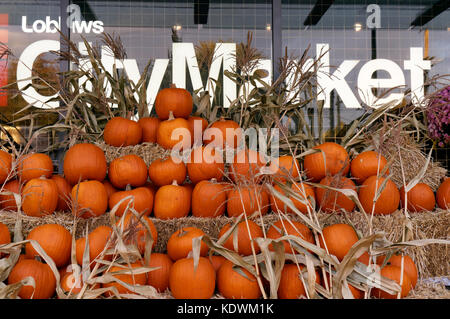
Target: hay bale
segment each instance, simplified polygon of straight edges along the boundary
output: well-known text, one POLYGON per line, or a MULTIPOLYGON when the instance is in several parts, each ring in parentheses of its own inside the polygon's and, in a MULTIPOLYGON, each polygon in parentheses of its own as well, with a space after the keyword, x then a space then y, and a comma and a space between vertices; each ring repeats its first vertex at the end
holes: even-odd
MULTIPOLYGON (((376 141, 376 134, 372 141, 373 147, 386 157, 387 161, 391 163, 389 170, 392 175, 391 179, 399 189, 404 185, 404 179, 406 184, 418 175, 426 163, 428 155, 423 152, 423 147, 416 143, 416 142, 412 136, 408 134, 400 134, 397 136, 391 136, 388 138, 384 138, 380 141, 376 141), (403 173, 405 178, 403 179, 403 173)), ((423 177, 420 182, 428 184, 435 192, 446 175, 447 171, 439 162, 431 160, 423 177)))
POLYGON ((435 283, 423 280, 417 282, 417 284, 415 288, 409 294, 405 299, 450 299, 450 290, 442 283, 435 283))
POLYGON ((170 153, 170 150, 167 150, 155 143, 143 143, 132 146, 120 147, 115 147, 107 144, 103 141, 96 143, 97 147, 98 146, 104 151, 106 159, 108 164, 113 160, 126 155, 133 154, 140 156, 148 167, 155 159, 164 159, 168 157, 170 153))

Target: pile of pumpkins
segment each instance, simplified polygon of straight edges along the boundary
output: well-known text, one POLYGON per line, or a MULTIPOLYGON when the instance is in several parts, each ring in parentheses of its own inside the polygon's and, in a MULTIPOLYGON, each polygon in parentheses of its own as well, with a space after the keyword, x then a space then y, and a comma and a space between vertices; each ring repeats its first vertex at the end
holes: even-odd
MULTIPOLYGON (((370 214, 391 214, 407 201, 408 210, 415 212, 432 211, 436 205, 444 209, 450 206, 450 178, 446 178, 435 194, 428 185, 420 183, 407 192, 397 187, 387 176, 386 159, 372 150, 361 153, 350 161, 348 152, 339 144, 327 142, 313 148, 321 151, 304 156, 303 171, 297 159, 290 155, 284 155, 268 163, 256 151, 249 149, 237 150, 227 171, 220 151, 238 145, 242 138, 237 122, 222 118, 210 125, 204 118, 191 116, 193 106, 191 94, 183 89, 172 87, 160 90, 155 101, 156 117, 142 118, 138 121, 119 117, 112 118, 104 128, 104 141, 111 146, 128 146, 145 142, 156 143, 168 150, 181 143, 181 150, 187 151, 194 145, 186 162, 174 156, 153 161, 149 166, 136 154, 125 155, 112 160, 108 165, 103 150, 96 145, 88 143, 75 144, 66 152, 63 164, 64 176, 54 174, 52 161, 48 155, 39 153, 26 154, 17 159, 5 151, 0 151, 0 182, 3 186, 0 198, 0 208, 17 211, 16 197, 21 199, 21 209, 25 215, 40 217, 59 211, 68 211, 81 218, 98 217, 113 209, 119 221, 130 204, 147 222, 155 246, 158 235, 150 216, 160 219, 169 219, 189 216, 213 218, 227 214, 230 218, 257 211, 265 215, 268 211, 290 213, 295 212, 263 185, 269 175, 273 189, 291 199, 295 209, 305 214, 310 214, 314 206, 326 212, 353 211, 356 207, 354 201, 342 193, 327 188, 354 190, 364 210, 370 214), (189 134, 190 138, 183 134, 174 140, 171 134, 178 129, 189 134), (324 186, 316 187, 301 181, 302 171, 309 181, 324 186), (286 194, 281 184, 291 187, 291 194, 286 194), (237 130, 237 134, 229 135, 227 129, 237 130), (222 132, 223 140, 211 131, 222 132)), ((262 294, 258 283, 247 270, 242 269, 246 276, 233 270, 233 264, 219 256, 208 256, 208 247, 202 242, 200 260, 197 271, 193 273, 193 260, 187 255, 192 248, 192 238, 203 235, 200 229, 187 227, 172 236, 167 245, 167 254, 151 253, 151 266, 161 266, 158 270, 137 275, 116 275, 124 282, 152 285, 162 292, 168 287, 175 298, 210 298, 216 289, 226 298, 259 298, 262 294)), ((323 229, 324 241, 316 242, 310 229, 301 223, 287 220, 280 220, 270 226, 266 234, 268 238, 280 238, 286 232, 327 249, 341 261, 358 238, 353 228, 344 224, 331 225, 323 229)), ((45 224, 32 229, 27 239, 36 239, 59 268, 65 270, 70 259, 71 235, 64 227, 54 224, 45 224)), ((15 283, 28 274, 45 281, 42 291, 36 288, 34 297, 48 298, 54 295, 54 288, 50 277, 54 277, 47 265, 33 258, 37 253, 28 243, 25 252, 9 276, 8 282, 15 283)), ((237 234, 229 237, 223 246, 244 256, 260 252, 259 248, 252 238, 263 237, 264 233, 260 226, 250 220, 244 220, 236 229, 237 234)), ((283 270, 279 291, 279 298, 297 298, 306 294, 298 273, 306 271, 295 264, 287 263, 283 270)), ((402 297, 408 294, 417 280, 417 270, 411 258, 404 256, 405 270, 416 269, 409 274, 402 274, 394 255, 382 270, 381 274, 398 282, 403 278, 402 297)), ((104 251, 112 230, 110 226, 100 226, 89 234, 89 253, 91 262, 104 251)), ((142 255, 145 251, 146 228, 140 223, 136 235, 137 245, 142 255)), ((63 289, 74 291, 74 276, 69 272, 61 275, 63 289)), ((86 238, 78 238, 77 243, 77 261, 81 266, 86 238)), ((9 232, 0 224, 0 244, 10 242, 9 232)), ((389 298, 394 296, 373 288, 372 293, 377 297, 389 298)), ((354 298, 360 298, 365 294, 349 284, 354 298)), ((20 294, 24 299, 31 296, 30 287, 24 287, 20 294)), ((317 279, 320 284, 329 285, 328 281, 318 272, 317 279)), ((129 226, 135 217, 128 214, 122 223, 129 226)), ((123 293, 129 290, 114 282, 103 286, 114 285, 123 293)), ((358 261, 369 264, 369 257, 366 252, 358 261)), ((292 247, 286 241, 284 250, 291 253, 292 247)), ((225 234, 230 225, 226 225, 219 235, 225 234)), ((111 267, 110 272, 121 270, 111 267)), ((141 267, 139 262, 133 266, 141 267)))

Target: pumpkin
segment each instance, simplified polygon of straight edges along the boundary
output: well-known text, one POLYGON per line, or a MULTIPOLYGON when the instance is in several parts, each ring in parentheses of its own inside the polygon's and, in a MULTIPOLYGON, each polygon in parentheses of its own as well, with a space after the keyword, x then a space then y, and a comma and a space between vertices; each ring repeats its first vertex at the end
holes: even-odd
MULTIPOLYGON (((401 286, 400 298, 404 298, 408 295, 410 291, 412 286, 411 281, 405 270, 403 270, 403 275, 400 267, 392 265, 387 265, 381 269, 380 274, 382 276, 392 280, 396 282, 400 285, 401 279, 402 274, 403 276, 401 286)), ((397 294, 392 295, 382 290, 377 288, 372 288, 371 294, 373 297, 385 299, 397 299, 397 294)))
POLYGON ((408 211, 414 212, 433 211, 435 207, 436 203, 435 196, 433 191, 429 185, 422 183, 418 183, 411 189, 405 195, 405 190, 404 185, 400 190, 400 198, 402 206, 404 208, 407 201, 407 207, 408 211))
POLYGON ((193 107, 193 102, 191 94, 187 90, 182 88, 177 88, 173 83, 169 88, 165 88, 159 91, 155 99, 155 103, 154 105, 156 113, 159 119, 164 120, 168 120, 171 111, 174 117, 181 118, 188 118, 192 111, 193 107))
POLYGON ((140 156, 134 154, 130 154, 115 159, 110 163, 109 168, 108 174, 111 184, 115 187, 120 189, 124 189, 128 185, 135 187, 139 187, 144 185, 147 180, 147 173, 148 175, 147 167, 144 161, 140 156))
POLYGON ((167 120, 161 122, 157 130, 157 143, 161 146, 166 149, 172 149, 177 145, 178 150, 185 150, 191 148, 191 142, 190 129, 189 124, 187 120, 183 118, 175 118, 172 113, 167 120))
MULTIPOLYGON (((402 264, 402 258, 403 260, 403 268, 404 270, 407 274, 411 282, 411 289, 414 289, 417 283, 418 279, 418 270, 415 263, 414 262, 410 256, 398 254, 399 255, 393 254, 389 259, 386 264, 387 265, 392 265, 401 268, 402 264)), ((378 265, 382 265, 386 257, 386 256, 381 255, 383 256, 378 256, 376 261, 378 265)))
POLYGON ((203 136, 203 141, 204 145, 212 144, 213 147, 217 147, 222 149, 229 148, 235 149, 240 146, 243 141, 243 132, 238 123, 232 120, 228 120, 222 117, 217 121, 211 124, 211 126, 204 131, 203 136))
POLYGON ((155 195, 154 206, 154 216, 157 218, 164 219, 179 218, 187 216, 189 214, 191 203, 191 193, 193 192, 186 187, 180 186, 174 181, 171 185, 167 185, 160 187, 157 191, 155 195))
POLYGON ((66 152, 63 164, 64 175, 66 179, 71 185, 76 185, 79 181, 88 180, 95 180, 102 181, 105 179, 107 171, 107 165, 106 158, 102 149, 93 144, 87 143, 81 143, 73 146, 66 152))
POLYGON ((58 191, 58 203, 56 209, 58 211, 64 211, 68 209, 69 208, 69 204, 68 203, 70 199, 70 196, 72 188, 65 178, 59 175, 53 175, 51 178, 56 184, 58 191))
POLYGON ((0 150, 0 184, 2 184, 8 179, 11 177, 12 165, 13 159, 12 155, 2 150, 0 150))
POLYGON ((58 203, 58 189, 56 184, 53 180, 42 177, 33 179, 27 182, 22 190, 22 210, 26 215, 36 217, 40 217, 51 214, 55 211, 58 203))
MULTIPOLYGON (((303 265, 291 264, 285 264, 281 272, 280 282, 277 293, 279 299, 297 299, 301 297, 306 297, 306 293, 305 288, 301 279, 300 278, 301 273, 307 275, 306 269, 303 265)), ((315 282, 320 284, 321 278, 319 273, 316 269, 316 277, 315 282)), ((308 285, 308 280, 306 276, 303 281, 308 285)))
POLYGON ((173 264, 172 260, 168 256, 167 254, 159 253, 152 253, 150 256, 150 261, 148 267, 155 268, 160 268, 147 273, 147 285, 153 286, 160 293, 165 291, 169 286, 169 276, 171 268, 173 264))
MULTIPOLYGON (((147 280, 146 273, 138 273, 132 271, 135 269, 143 267, 142 262, 136 262, 129 264, 112 266, 105 272, 110 274, 117 279, 123 282, 132 286, 141 285, 145 285, 147 280), (130 273, 118 274, 114 274, 115 272, 127 270, 130 273)), ((115 287, 119 294, 129 294, 133 292, 118 282, 113 281, 111 282, 102 284, 103 288, 115 287)), ((104 294, 109 297, 114 295, 113 291, 108 291, 104 294)))
POLYGON ((112 195, 113 194, 118 191, 108 180, 105 180, 101 183, 104 185, 108 198, 109 199, 112 195))
POLYGON ((232 180, 236 183, 244 183, 249 181, 254 183, 258 183, 262 177, 255 177, 256 174, 260 173, 262 167, 266 166, 266 162, 262 153, 249 149, 244 149, 237 152, 234 157, 229 169, 229 175, 232 180))
MULTIPOLYGON (((291 221, 283 219, 275 222, 271 225, 267 232, 267 238, 273 239, 277 239, 286 235, 292 235, 311 243, 315 244, 314 236, 310 229, 302 223, 295 221, 291 221)), ((283 240, 284 249, 285 253, 291 253, 296 250, 291 245, 289 240, 283 240)), ((272 244, 270 244, 268 249, 273 250, 272 244)))
POLYGON ((289 155, 283 155, 271 161, 270 166, 269 164, 269 169, 274 179, 282 183, 286 182, 288 180, 296 180, 300 173, 300 166, 297 160, 293 156, 289 155))
POLYGON ((208 125, 208 121, 205 119, 201 117, 197 116, 188 116, 188 121, 190 129, 191 139, 191 145, 202 145, 203 136, 203 132, 204 132, 208 125))
POLYGON ((192 151, 187 161, 187 169, 188 175, 190 179, 194 184, 204 180, 208 180, 213 178, 217 180, 217 181, 221 181, 223 177, 225 169, 225 165, 223 161, 222 154, 215 149, 208 147, 201 146, 192 150, 192 151))
MULTIPOLYGON (((71 273, 67 273, 59 277, 61 278, 60 283, 62 290, 67 294, 76 295, 81 292, 83 285, 84 285, 81 274, 78 276, 74 275, 76 274, 72 272, 71 273)), ((97 289, 101 288, 101 284, 97 283, 93 285, 92 289, 97 289)))
POLYGON ((180 159, 170 156, 166 159, 157 159, 152 162, 149 166, 148 170, 148 174, 150 179, 156 186, 160 187, 166 185, 170 185, 175 180, 178 184, 182 184, 186 180, 187 169, 185 163, 180 159))
MULTIPOLYGON (((257 255, 260 251, 260 247, 256 243, 255 239, 259 237, 264 237, 262 229, 254 222, 250 220, 244 221, 238 222, 238 224, 234 230, 223 244, 224 247, 230 250, 236 251, 239 255, 246 256, 253 254, 253 250, 257 255)), ((225 224, 222 228, 219 233, 219 239, 229 230, 232 225, 230 224, 225 224)))
MULTIPOLYGON (((4 194, 0 194, 0 208, 5 209, 3 210, 17 211, 17 205, 16 200, 13 194, 8 195, 4 194)), ((14 193, 20 195, 21 191, 20 190, 20 182, 16 179, 15 179, 6 183, 1 190, 1 192, 9 192, 14 193)))
POLYGON ((146 242, 147 238, 153 241, 151 248, 154 248, 158 240, 158 234, 155 226, 151 219, 146 216, 141 216, 139 220, 135 215, 131 214, 125 214, 127 215, 118 220, 116 224, 125 234, 125 244, 130 245, 136 245, 140 253, 144 254, 146 250, 146 242), (150 233, 148 231, 144 223, 147 223, 150 233))
MULTIPOLYGON (((341 192, 319 187, 316 187, 315 191, 317 200, 318 207, 323 211, 328 213, 335 212, 345 211, 346 212, 351 212, 355 209, 355 204, 352 199, 348 197, 341 192)), ((320 184, 323 185, 338 189, 350 189, 356 191, 356 186, 352 180, 348 178, 339 176, 327 176, 320 181, 320 184)))
POLYGON ((320 151, 313 154, 306 155, 304 159, 304 169, 307 176, 312 182, 318 182, 327 175, 335 175, 339 173, 343 176, 347 174, 350 168, 350 164, 348 152, 339 144, 332 142, 327 142, 316 146, 312 148, 320 151))
MULTIPOLYGON (((322 230, 323 238, 319 233, 319 243, 321 248, 325 249, 325 244, 328 251, 331 255, 335 255, 339 261, 342 261, 347 254, 350 249, 359 239, 357 234, 353 227, 349 225, 339 223, 324 227, 322 230)), ((359 261, 368 264, 364 261, 367 261, 368 254, 364 254, 358 258, 359 261)))
POLYGON ((234 264, 230 261, 226 260, 217 272, 217 288, 219 292, 224 298, 231 299, 257 299, 261 297, 261 292, 255 276, 248 271, 248 270, 234 264))
POLYGON ((37 153, 30 153, 32 154, 27 154, 19 158, 18 167, 18 174, 19 180, 23 183, 25 183, 32 179, 41 177, 42 176, 49 178, 53 175, 53 164, 51 158, 47 154, 37 153))
POLYGON ((72 213, 78 217, 86 218, 95 217, 102 215, 106 212, 108 204, 108 199, 107 194, 105 188, 101 182, 94 180, 81 182, 73 187, 71 192, 71 196, 73 203, 73 209, 72 213))
MULTIPOLYGON (((308 205, 288 194, 278 185, 273 186, 276 191, 287 197, 291 199, 294 205, 298 210, 304 214, 308 214, 308 206, 311 211, 313 210, 313 201, 316 198, 313 186, 303 183, 297 183, 295 182, 291 184, 291 190, 295 193, 301 198, 305 201, 308 201, 308 205)), ((277 212, 281 211, 293 214, 296 213, 284 203, 281 199, 277 197, 272 193, 270 196, 270 203, 272 211, 277 212)))
POLYGON ((373 210, 374 215, 385 215, 394 213, 397 209, 399 205, 400 201, 400 193, 396 185, 392 180, 388 180, 385 182, 386 179, 383 177, 371 176, 364 181, 359 190, 358 195, 360 202, 366 213, 371 214, 373 210), (381 187, 385 183, 385 185, 374 205, 374 200, 377 192, 381 187))
POLYGON ((195 185, 193 190, 191 199, 192 205, 192 215, 196 217, 214 217, 221 216, 225 213, 227 196, 226 191, 226 185, 218 183, 215 179, 208 181, 201 181, 195 185))
MULTIPOLYGON (((192 239, 206 235, 202 230, 195 227, 182 227, 182 228, 174 232, 170 237, 167 243, 167 253, 170 258, 174 261, 182 258, 186 258, 192 249, 192 239)), ((208 252, 208 246, 201 240, 200 251, 200 256, 206 256, 208 252)))
POLYGON ((216 278, 215 270, 207 258, 200 257, 196 269, 194 269, 194 262, 193 258, 183 258, 176 261, 171 267, 169 275, 169 288, 174 298, 179 299, 207 299, 211 298, 215 290, 216 278))
POLYGON ((224 257, 220 255, 210 255, 208 258, 211 263, 213 266, 217 274, 218 269, 223 265, 223 264, 227 259, 224 257))
POLYGON ((155 117, 143 117, 138 120, 138 124, 141 126, 142 130, 142 142, 152 143, 156 143, 156 138, 157 130, 159 126, 161 120, 155 117))
POLYGON ((35 282, 35 288, 32 286, 24 286, 19 290, 18 296, 23 299, 49 299, 55 294, 56 286, 56 279, 49 265, 33 259, 23 259, 14 266, 11 271, 8 278, 8 286, 19 282, 27 277, 32 277, 35 282))
MULTIPOLYGON (((146 216, 150 215, 153 209, 153 204, 154 196, 152 192, 146 187, 140 187, 133 189, 128 189, 123 191, 119 191, 113 194, 109 199, 109 208, 110 210, 121 201, 124 197, 132 196, 134 202, 129 206, 134 208, 137 212, 146 216)), ((130 199, 123 201, 118 207, 115 213, 116 216, 122 216, 131 200, 131 197, 130 199)))
MULTIPOLYGON (((102 252, 106 249, 108 249, 107 244, 111 237, 113 232, 112 228, 108 226, 101 225, 99 226, 89 233, 88 237, 89 243, 89 255, 90 265, 92 269, 95 265, 94 260, 100 257, 101 253, 103 260, 111 260, 111 255, 102 252)), ((83 257, 86 245, 86 238, 82 237, 76 240, 76 261, 81 267, 83 262, 83 257)))
MULTIPOLYGON (((365 151, 356 156, 351 162, 350 169, 351 174, 354 178, 357 183, 360 184, 364 182, 367 178, 371 176, 376 175, 380 176, 383 170, 387 164, 386 158, 382 155, 374 151, 365 151)), ((389 174, 389 169, 384 173, 389 174)))
POLYGON ((437 190, 436 193, 436 198, 438 206, 442 209, 449 209, 450 207, 450 178, 446 178, 441 184, 437 190))
MULTIPOLYGON (((32 229, 26 239, 29 240, 36 240, 51 259, 52 258, 56 266, 60 267, 68 264, 70 259, 71 250, 72 236, 68 230, 59 224, 43 224, 32 229)), ((38 252, 34 249, 31 243, 27 243, 25 247, 27 258, 34 258, 35 256, 39 256, 38 252)))
MULTIPOLYGON (((0 223, 0 246, 2 245, 11 243, 11 238, 9 230, 7 226, 1 222, 0 223)), ((0 258, 2 258, 3 254, 1 252, 0 254, 0 258)))
POLYGON ((227 213, 229 217, 235 217, 245 212, 246 215, 248 216, 252 214, 256 211, 260 212, 262 216, 267 213, 269 206, 269 195, 261 186, 257 185, 258 186, 239 186, 233 189, 228 191, 227 196, 227 213))
POLYGON ((114 117, 109 120, 105 126, 103 134, 104 140, 106 144, 116 147, 124 147, 139 144, 142 139, 142 127, 135 121, 128 119, 120 117, 114 117))

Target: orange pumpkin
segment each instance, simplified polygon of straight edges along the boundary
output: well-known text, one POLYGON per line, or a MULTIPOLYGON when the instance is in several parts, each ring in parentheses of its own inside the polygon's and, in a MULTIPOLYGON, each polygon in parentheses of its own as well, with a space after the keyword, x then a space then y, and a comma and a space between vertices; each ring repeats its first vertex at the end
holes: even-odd
MULTIPOLYGON (((291 235, 296 236, 310 243, 315 244, 315 242, 313 234, 309 228, 300 222, 284 220, 279 220, 273 223, 267 232, 267 238, 273 239, 277 239, 286 235, 291 235)), ((295 251, 289 240, 283 240, 284 249, 285 253, 292 253, 293 249, 295 253, 295 251)), ((269 244, 269 249, 273 251, 273 246, 269 244)))
POLYGON ((26 215, 36 217, 40 217, 51 214, 55 211, 58 203, 58 189, 56 184, 53 180, 42 177, 33 179, 27 182, 22 190, 22 210, 26 215))
POLYGON ((2 150, 0 150, 0 184, 2 184, 8 179, 12 177, 11 175, 13 158, 12 155, 2 150))
POLYGON ((187 187, 179 186, 175 181, 171 185, 167 185, 160 187, 157 191, 155 195, 154 206, 154 216, 157 218, 164 219, 179 218, 187 216, 189 214, 191 203, 191 192, 187 187))
POLYGON ((201 117, 197 116, 189 116, 188 121, 190 129, 191 137, 191 145, 202 145, 203 136, 203 132, 204 132, 208 125, 208 124, 207 120, 201 117), (195 135, 197 132, 197 136, 195 135))
MULTIPOLYGON (((319 233, 319 243, 321 248, 325 249, 325 243, 329 253, 336 256, 339 261, 342 261, 347 254, 350 249, 359 239, 357 234, 353 227, 349 225, 345 224, 338 224, 340 223, 332 225, 322 228, 323 239, 319 233)), ((363 255, 357 260, 361 260, 367 256, 363 255)))
POLYGON ((373 210, 374 215, 385 215, 394 213, 397 209, 399 205, 400 201, 400 193, 395 183, 391 180, 387 180, 384 187, 374 205, 374 201, 377 191, 381 189, 381 187, 385 181, 384 177, 371 176, 364 181, 359 190, 358 195, 360 202, 366 213, 371 214, 373 210))
MULTIPOLYGON (((223 244, 224 247, 230 250, 236 251, 239 255, 247 256, 253 254, 253 249, 256 255, 260 252, 260 248, 254 240, 259 237, 264 237, 261 227, 251 220, 239 222, 234 231, 230 234, 228 238, 223 244)), ((230 229, 231 225, 232 224, 227 224, 222 227, 219 233, 219 239, 230 229)))
POLYGON ((217 181, 221 181, 223 177, 225 169, 225 165, 223 161, 222 154, 215 149, 211 149, 210 147, 205 147, 201 146, 192 150, 192 151, 187 161, 187 167, 188 175, 190 179, 194 184, 204 180, 208 180, 213 178, 217 180, 217 181))
POLYGON ((176 145, 178 148, 178 150, 185 150, 190 148, 191 144, 190 128, 187 120, 183 118, 176 118, 171 115, 167 120, 161 122, 158 128, 157 133, 157 143, 161 146, 166 149, 173 149, 176 145))
POLYGON ((108 180, 105 180, 102 182, 105 188, 108 198, 109 199, 112 195, 113 194, 118 191, 108 180))
MULTIPOLYGON (((125 283, 133 286, 140 285, 145 285, 147 280, 146 273, 139 273, 133 272, 134 269, 143 267, 142 262, 137 262, 129 264, 131 265, 126 264, 118 266, 113 266, 105 272, 110 274, 121 281, 125 283), (131 273, 118 274, 114 274, 114 272, 123 271, 125 270, 131 273)), ((103 283, 102 286, 104 288, 115 287, 119 294, 129 294, 133 292, 118 282, 113 281, 109 283, 103 283)), ((104 294, 109 297, 115 295, 110 291, 108 291, 104 294)))
POLYGON ((105 126, 103 134, 104 140, 106 144, 117 147, 122 147, 139 144, 142 139, 142 127, 135 121, 128 119, 120 117, 114 117, 109 120, 105 126))
MULTIPOLYGON (((364 299, 365 293, 364 291, 356 288, 350 284, 348 284, 348 287, 354 299, 364 299)), ((326 280, 328 287, 328 291, 331 288, 329 278, 330 277, 329 273, 326 273, 325 277, 322 277, 321 284, 325 289, 326 287, 325 282, 326 280)))
POLYGON ((147 285, 153 286, 158 292, 162 292, 166 291, 169 286, 169 276, 171 268, 173 264, 172 260, 168 256, 167 254, 157 253, 152 253, 150 257, 150 261, 148 267, 154 268, 158 267, 159 269, 154 270, 147 273, 147 285))
MULTIPOLYGON (((152 192, 146 187, 140 187, 130 190, 120 191, 113 194, 109 199, 109 208, 110 210, 124 198, 130 196, 134 199, 132 204, 129 206, 134 208, 137 212, 146 216, 150 215, 153 209, 153 204, 154 196, 152 192)), ((131 200, 131 197, 130 199, 123 201, 117 209, 115 213, 116 216, 122 216, 131 200)))
MULTIPOLYGON (((113 232, 112 228, 108 226, 101 225, 96 228, 88 234, 89 246, 89 259, 91 263, 91 269, 97 264, 93 261, 99 257, 105 249, 108 249, 107 244, 111 237, 113 232)), ((85 251, 86 241, 86 237, 82 237, 76 240, 76 259, 78 264, 82 266, 84 251, 85 251)), ((101 256, 103 260, 111 260, 111 255, 105 253, 101 256)))
MULTIPOLYGON (((359 184, 363 183, 368 177, 375 175, 381 176, 382 171, 387 164, 386 158, 382 155, 374 151, 365 151, 356 156, 351 162, 351 166, 350 168, 351 174, 355 179, 355 181, 359 184)), ((387 169, 385 174, 389 174, 389 170, 387 169)))
POLYGON ((128 185, 135 187, 139 187, 144 185, 147 180, 147 167, 144 161, 140 156, 134 154, 130 154, 114 159, 110 164, 108 174, 111 184, 115 187, 120 189, 124 189, 128 185))
MULTIPOLYGON (((1 222, 0 223, 0 245, 8 244, 11 243, 11 238, 9 230, 7 226, 1 222)), ((0 258, 2 258, 3 254, 1 252, 0 254, 0 258)))
POLYGON ((232 120, 227 120, 224 118, 220 118, 219 120, 211 124, 211 126, 204 131, 203 136, 203 141, 204 145, 212 144, 212 146, 225 149, 227 145, 227 147, 235 149, 242 143, 243 139, 243 133, 238 123, 232 120))
POLYGON ((239 186, 227 192, 227 213, 229 217, 235 217, 245 212, 246 215, 248 216, 252 214, 256 211, 260 212, 262 216, 267 213, 269 206, 269 196, 267 192, 260 186, 239 186))
POLYGON ((81 143, 73 146, 66 152, 63 165, 65 179, 72 185, 76 185, 79 181, 88 180, 95 180, 102 181, 105 179, 107 171, 107 165, 106 158, 102 149, 93 144, 87 143, 81 143))
POLYGON ((35 282, 35 288, 32 286, 24 286, 19 290, 18 296, 23 299, 49 299, 55 294, 56 286, 56 279, 49 265, 43 263, 33 259, 23 259, 14 266, 11 271, 8 278, 8 285, 14 284, 19 282, 27 277, 32 277, 35 282))
POLYGON ((53 164, 51 158, 47 154, 37 153, 30 153, 32 154, 27 154, 19 158, 18 168, 18 172, 19 180, 23 183, 25 183, 32 179, 38 178, 42 176, 49 178, 53 175, 53 164))
POLYGON ((233 264, 230 260, 226 260, 217 272, 217 289, 222 296, 228 299, 257 299, 261 297, 261 292, 255 276, 251 274, 248 270, 233 264), (242 275, 243 272, 246 276, 242 275))
MULTIPOLYGON (((69 231, 61 225, 55 224, 43 224, 32 229, 26 239, 29 240, 34 240, 38 242, 43 249, 54 262, 57 267, 60 267, 68 264, 70 259, 72 237, 69 231)), ((31 243, 27 243, 25 247, 27 258, 33 258, 40 255, 33 247, 31 243)))
MULTIPOLYGON (((326 188, 316 187, 315 191, 317 200, 318 206, 321 210, 328 213, 335 212, 345 211, 346 212, 351 212, 355 209, 355 204, 352 199, 351 199, 342 193, 341 192, 327 189, 326 188)), ((338 189, 350 189, 356 191, 356 186, 352 180, 348 178, 344 177, 337 176, 331 177, 332 176, 327 176, 320 181, 320 184, 323 185, 338 189)))
MULTIPOLYGON (((400 298, 404 298, 408 295, 410 291, 412 286, 411 281, 405 270, 404 269, 402 274, 401 268, 393 265, 387 265, 381 269, 380 274, 382 276, 395 281, 400 285, 401 279, 403 276, 401 286, 400 298)), ((393 295, 386 292, 382 290, 377 288, 373 288, 371 292, 373 297, 385 299, 397 299, 397 294, 393 295)))
POLYGON ((176 261, 171 267, 169 275, 169 288, 174 298, 179 299, 207 299, 211 298, 214 292, 215 288, 216 273, 212 265, 208 259, 201 256, 194 272, 194 260, 191 258, 183 258, 176 261))
POLYGON ((436 193, 436 198, 438 206, 442 209, 449 209, 450 207, 450 178, 445 178, 445 179, 441 184, 437 190, 436 193))
POLYGON ((225 257, 218 255, 210 255, 208 258, 211 263, 213 266, 216 272, 216 274, 219 269, 227 259, 225 257))
MULTIPOLYGON (((300 278, 301 273, 306 273, 305 267, 303 265, 289 264, 285 264, 282 270, 281 274, 280 281, 277 293, 279 299, 297 299, 301 297, 306 297, 306 293, 305 288, 301 279, 300 278)), ((316 277, 315 282, 320 284, 321 278, 319 273, 316 269, 316 277)), ((307 280, 305 277, 304 281, 307 285, 307 280)))
MULTIPOLYGON (((13 211, 17 211, 17 204, 15 198, 13 194, 9 195, 4 194, 0 195, 0 207, 3 209, 13 211)), ((14 193, 19 195, 21 194, 20 187, 20 182, 16 179, 15 179, 6 183, 1 190, 1 192, 9 192, 14 193)))
POLYGON ((196 217, 214 217, 221 216, 225 213, 227 196, 226 191, 226 185, 218 183, 214 179, 210 181, 201 181, 195 185, 194 189, 193 189, 191 201, 192 201, 192 215, 196 217))
MULTIPOLYGON (((174 261, 182 258, 186 258, 192 249, 192 239, 206 235, 202 230, 195 227, 183 227, 172 234, 169 239, 167 243, 167 253, 170 258, 174 261)), ((200 255, 202 256, 206 256, 208 252, 208 247, 203 241, 201 242, 200 255)))
POLYGON ((86 218, 95 217, 102 215, 106 212, 108 204, 108 199, 107 194, 105 188, 101 182, 94 180, 81 182, 73 187, 71 192, 71 196, 73 203, 73 209, 72 213, 78 217, 86 218))
POLYGON ((58 202, 56 210, 59 211, 64 211, 68 209, 69 208, 69 204, 68 203, 70 199, 70 196, 72 188, 65 178, 59 175, 53 175, 51 178, 56 184, 58 191, 58 202))
POLYGON ((166 159, 156 159, 149 165, 148 172, 150 179, 156 186, 160 186, 169 185, 175 180, 178 184, 182 184, 186 178, 187 171, 185 163, 180 159, 170 156, 166 159))
POLYGON ((286 182, 286 180, 296 180, 300 173, 300 166, 298 162, 295 158, 290 155, 283 155, 276 159, 271 162, 269 168, 273 175, 274 180, 276 180, 282 183, 286 182))
POLYGON ((305 156, 304 161, 304 167, 307 177, 313 182, 318 182, 327 175, 335 175, 339 173, 343 176, 347 174, 350 168, 350 162, 348 152, 339 144, 331 142, 327 142, 316 146, 313 149, 321 150, 319 152, 305 156))
MULTIPOLYGON (((315 193, 313 187, 307 184, 303 183, 299 183, 293 182, 291 186, 292 191, 305 201, 308 201, 308 205, 305 204, 301 201, 285 193, 285 192, 280 186, 276 185, 273 186, 275 190, 291 199, 294 205, 298 210, 304 214, 308 214, 308 207, 312 212, 313 206, 313 202, 312 201, 316 199, 315 193)), ((282 200, 275 196, 276 195, 270 194, 270 203, 272 211, 276 212, 280 211, 289 213, 294 214, 295 212, 285 204, 282 200)))
POLYGON ((433 191, 429 185, 422 183, 418 183, 411 189, 405 195, 405 190, 404 185, 400 190, 400 196, 402 207, 405 207, 405 203, 407 198, 407 207, 408 211, 414 212, 433 211, 435 207, 436 203, 435 196, 433 191))
POLYGON ((261 180, 261 176, 256 178, 255 175, 259 173, 262 167, 266 166, 266 162, 262 153, 249 149, 244 149, 236 153, 230 166, 229 173, 230 178, 236 183, 244 183, 249 181, 252 182, 257 183, 261 180))
POLYGON ((151 248, 154 248, 158 240, 158 234, 155 226, 151 219, 146 216, 141 216, 139 220, 135 215, 127 214, 122 221, 123 217, 117 221, 116 225, 126 233, 126 237, 125 244, 133 244, 137 246, 140 253, 144 254, 146 250, 146 240, 151 237, 153 241, 151 248), (147 223, 150 230, 150 234, 148 231, 145 222, 147 223))
POLYGON ((159 126, 161 120, 155 117, 143 117, 138 120, 138 124, 141 126, 142 130, 142 142, 155 143, 156 143, 156 138, 157 130, 159 126))
POLYGON ((181 118, 188 118, 192 111, 193 107, 193 102, 191 94, 187 90, 182 88, 177 88, 173 83, 169 88, 165 88, 159 91, 156 97, 154 106, 157 115, 160 120, 168 120, 171 111, 174 117, 181 118))
MULTIPOLYGON (((398 254, 399 255, 393 254, 387 262, 386 265, 391 265, 396 266, 400 268, 402 265, 402 258, 403 260, 403 268, 404 270, 407 274, 411 282, 411 289, 414 289, 417 283, 418 277, 418 270, 416 266, 416 265, 410 256, 398 254)), ((376 261, 378 265, 382 265, 386 257, 384 256, 379 256, 376 261)))

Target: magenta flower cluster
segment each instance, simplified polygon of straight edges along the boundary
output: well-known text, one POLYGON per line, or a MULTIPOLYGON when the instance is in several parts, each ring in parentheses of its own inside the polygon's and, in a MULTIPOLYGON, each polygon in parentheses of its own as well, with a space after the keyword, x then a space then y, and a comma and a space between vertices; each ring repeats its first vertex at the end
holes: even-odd
POLYGON ((450 146, 450 138, 449 134, 450 128, 450 86, 448 86, 441 90, 430 102, 427 108, 426 113, 428 125, 428 131, 431 138, 437 142, 440 147, 444 147, 444 145, 449 144, 450 146))

